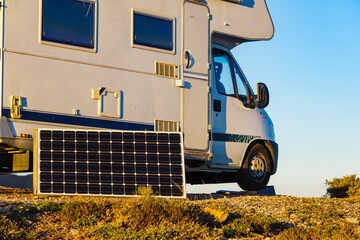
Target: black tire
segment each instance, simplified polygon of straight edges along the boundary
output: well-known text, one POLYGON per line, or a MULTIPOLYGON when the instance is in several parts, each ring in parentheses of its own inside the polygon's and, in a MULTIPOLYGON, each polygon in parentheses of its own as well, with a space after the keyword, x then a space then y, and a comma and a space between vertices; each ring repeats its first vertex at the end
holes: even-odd
POLYGON ((270 155, 268 151, 264 146, 260 144, 255 144, 251 149, 247 155, 244 161, 242 168, 238 171, 237 176, 237 180, 238 184, 242 189, 250 191, 256 191, 265 188, 270 179, 271 171, 270 155))

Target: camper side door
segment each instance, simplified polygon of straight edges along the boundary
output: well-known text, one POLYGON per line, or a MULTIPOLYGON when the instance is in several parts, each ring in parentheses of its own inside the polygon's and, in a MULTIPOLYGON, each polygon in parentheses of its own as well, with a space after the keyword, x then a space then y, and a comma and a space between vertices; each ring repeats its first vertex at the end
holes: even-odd
POLYGON ((185 1, 183 8, 183 47, 182 51, 183 55, 183 79, 186 83, 182 91, 183 100, 182 123, 181 129, 184 131, 184 142, 185 150, 204 152, 208 151, 208 127, 209 123, 208 119, 209 111, 208 106, 209 98, 208 81, 209 65, 209 10, 207 6, 201 3, 189 1, 185 1))

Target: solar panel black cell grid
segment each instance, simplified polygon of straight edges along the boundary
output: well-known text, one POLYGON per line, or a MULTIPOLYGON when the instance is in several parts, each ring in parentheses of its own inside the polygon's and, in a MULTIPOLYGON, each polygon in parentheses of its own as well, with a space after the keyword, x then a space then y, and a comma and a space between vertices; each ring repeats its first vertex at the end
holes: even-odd
POLYGON ((137 196, 136 191, 139 186, 147 186, 152 188, 156 195, 166 197, 185 197, 185 190, 182 140, 181 133, 149 132, 103 131, 65 130, 40 129, 38 137, 38 194, 70 194, 116 196, 137 196))

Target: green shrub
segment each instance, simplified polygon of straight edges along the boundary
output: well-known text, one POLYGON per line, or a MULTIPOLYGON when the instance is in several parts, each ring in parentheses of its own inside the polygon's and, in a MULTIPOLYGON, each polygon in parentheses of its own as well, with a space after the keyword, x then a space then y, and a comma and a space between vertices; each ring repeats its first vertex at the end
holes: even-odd
POLYGON ((329 239, 358 240, 360 236, 353 227, 346 225, 340 225, 336 226, 329 224, 323 224, 321 225, 317 225, 316 227, 307 229, 298 227, 289 228, 279 234, 277 238, 279 240, 291 240, 295 239, 300 240, 322 240, 329 239))
POLYGON ((64 204, 59 213, 59 220, 68 224, 78 229, 81 228, 90 228, 99 225, 111 224, 113 226, 122 228, 123 227, 137 231, 138 231, 162 224, 186 224, 191 223, 204 225, 199 218, 201 210, 200 206, 192 203, 181 200, 168 200, 151 196, 151 192, 131 201, 125 201, 121 200, 117 201, 101 200, 94 201, 83 199, 72 201, 64 204))
POLYGON ((21 226, 20 222, 13 221, 11 220, 6 216, 2 214, 0 214, 0 239, 36 239, 38 235, 34 232, 26 232, 23 228, 19 227, 21 226))
POLYGON ((98 221, 102 219, 97 215, 93 214, 90 214, 90 215, 83 217, 80 218, 75 221, 73 225, 76 228, 91 227, 97 225, 98 221))
POLYGON ((38 207, 39 211, 44 211, 53 213, 56 212, 60 211, 62 209, 62 205, 64 204, 60 203, 47 201, 43 201, 45 202, 40 202, 42 203, 37 204, 37 209, 38 207))
POLYGON ((357 181, 354 182, 353 185, 350 186, 347 192, 347 194, 351 197, 360 197, 360 179, 358 178, 357 177, 357 181))
POLYGON ((300 240, 308 240, 317 239, 316 237, 315 239, 315 234, 313 230, 310 230, 298 227, 291 227, 293 228, 289 228, 279 234, 277 238, 279 240, 291 240, 295 239, 300 240))
POLYGON ((136 194, 141 196, 146 197, 155 196, 155 194, 152 188, 151 187, 139 186, 137 189, 136 194))
POLYGON ((342 178, 335 178, 331 180, 330 181, 326 180, 326 184, 330 187, 327 190, 327 195, 331 198, 339 198, 356 197, 360 197, 360 182, 359 178, 356 178, 356 174, 352 174, 354 175, 346 175, 342 178))
POLYGON ((168 200, 159 198, 151 197, 141 197, 135 201, 127 203, 126 207, 118 209, 114 209, 114 218, 120 219, 118 220, 122 222, 122 224, 137 230, 156 224, 158 224, 164 221, 175 223, 194 221, 196 221, 200 212, 200 207, 194 204, 179 200, 168 200))
POLYGON ((99 226, 91 231, 88 236, 97 239, 117 239, 121 240, 132 239, 144 239, 148 240, 169 239, 212 239, 215 237, 211 235, 209 228, 201 225, 197 223, 186 223, 180 224, 166 223, 162 223, 162 224, 151 226, 143 229, 137 230, 130 228, 116 226, 109 224, 99 226))
POLYGON ((63 205, 59 214, 61 220, 70 224, 77 228, 92 226, 97 222, 104 220, 111 210, 113 205, 107 200, 99 201, 93 201, 80 199, 66 203, 63 205))
POLYGON ((241 218, 237 218, 239 219, 236 219, 230 223, 223 226, 222 228, 224 237, 230 238, 233 237, 242 237, 247 236, 252 232, 254 231, 252 224, 245 219, 241 218))
MULTIPOLYGON (((83 219, 77 221, 76 227, 90 227, 89 237, 109 239, 211 239, 212 235, 211 230, 199 217, 201 210, 200 206, 193 203, 181 200, 170 200, 154 197, 151 191, 149 192, 145 188, 140 190, 142 197, 129 201, 115 201, 108 209, 108 214, 105 215, 93 222, 83 219)), ((99 208, 94 202, 89 206, 93 209, 99 208)), ((75 208, 79 208, 80 203, 75 208)), ((93 215, 97 212, 93 210, 93 215)))
POLYGON ((254 227, 255 229, 254 231, 259 234, 268 232, 272 230, 281 229, 283 229, 283 224, 276 219, 270 216, 266 216, 261 214, 257 214, 254 216, 249 217, 249 219, 251 223, 254 227))
POLYGON ((222 227, 224 237, 240 237, 249 236, 253 233, 261 234, 280 229, 284 228, 283 224, 274 218, 270 217, 261 214, 257 214, 253 216, 245 216, 241 218, 238 218, 222 227))

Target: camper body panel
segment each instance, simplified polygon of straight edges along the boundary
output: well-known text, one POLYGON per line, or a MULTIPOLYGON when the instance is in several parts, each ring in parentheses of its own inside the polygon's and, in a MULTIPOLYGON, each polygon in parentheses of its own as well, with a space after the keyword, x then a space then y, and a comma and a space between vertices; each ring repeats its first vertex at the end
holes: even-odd
MULTIPOLYGON (((139 115, 141 115, 141 122, 153 124, 154 118, 179 120, 180 93, 178 89, 173 86, 173 80, 168 78, 156 77, 150 74, 143 74, 98 66, 83 64, 79 64, 67 61, 10 53, 6 55, 4 79, 12 79, 12 81, 4 81, 4 108, 10 108, 10 103, 11 95, 18 95, 26 99, 26 105, 23 105, 24 110, 43 111, 55 113, 70 114, 78 116, 86 116, 97 117, 98 111, 98 102, 92 98, 92 89, 97 89, 101 87, 119 90, 122 96, 120 107, 120 119, 125 119, 128 121, 139 121, 139 115), (74 114, 72 109, 78 109, 78 112, 74 114)), ((105 96, 105 99, 111 100, 112 96, 105 96)))
MULTIPOLYGON (((41 1, 33 0, 19 4, 15 1, 6 1, 6 5, 4 57, 3 106, 7 113, 11 107, 11 96, 21 96, 23 101, 22 111, 43 112, 50 114, 60 114, 78 117, 98 118, 98 101, 92 99, 92 90, 102 88, 120 91, 120 112, 118 120, 113 118, 100 118, 104 120, 126 122, 136 122, 153 125, 155 119, 165 119, 180 122, 180 90, 174 86, 174 79, 154 75, 155 61, 169 63, 175 65, 180 65, 179 44, 175 45, 173 51, 165 52, 157 49, 132 47, 131 40, 132 15, 134 10, 162 17, 173 16, 175 43, 180 43, 180 12, 181 4, 177 1, 159 1, 159 4, 150 4, 146 1, 109 1, 96 3, 96 11, 98 16, 96 21, 97 43, 95 52, 62 44, 51 44, 40 40, 39 33, 41 26, 41 1)), ((15 137, 21 133, 32 134, 26 124, 22 130, 23 121, 12 119, 17 125, 15 137)), ((110 103, 109 108, 110 114, 115 115, 116 103, 110 103)), ((109 102, 113 101, 110 96, 106 96, 109 102)), ((41 122, 46 119, 37 119, 41 122)))

